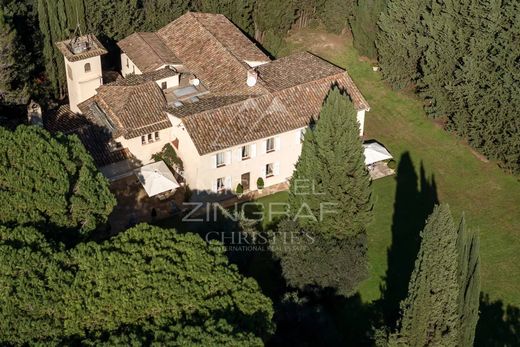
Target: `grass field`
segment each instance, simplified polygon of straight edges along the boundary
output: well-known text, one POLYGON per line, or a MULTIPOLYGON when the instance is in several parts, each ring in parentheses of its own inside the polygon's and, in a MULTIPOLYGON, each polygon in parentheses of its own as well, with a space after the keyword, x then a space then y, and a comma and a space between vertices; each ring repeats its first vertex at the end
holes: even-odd
MULTIPOLYGON (((373 72, 371 64, 360 58, 348 38, 311 31, 301 31, 290 36, 287 51, 308 50, 346 69, 352 77, 370 104, 371 109, 366 118, 366 137, 376 139, 386 145, 398 162, 399 176, 380 179, 374 183, 375 205, 375 219, 369 228, 370 279, 363 283, 360 292, 364 303, 379 299, 382 292, 381 288, 390 272, 397 278, 406 275, 413 263, 414 249, 418 240, 417 235, 434 201, 448 202, 456 218, 465 213, 467 226, 480 230, 482 266, 482 291, 492 299, 520 307, 520 186, 518 178, 502 172, 496 164, 481 158, 459 139, 443 130, 425 116, 420 100, 410 94, 393 91, 381 78, 380 73, 373 72), (421 167, 425 168, 421 181, 421 167)), ((263 201, 282 201, 287 193, 280 193, 263 201)))

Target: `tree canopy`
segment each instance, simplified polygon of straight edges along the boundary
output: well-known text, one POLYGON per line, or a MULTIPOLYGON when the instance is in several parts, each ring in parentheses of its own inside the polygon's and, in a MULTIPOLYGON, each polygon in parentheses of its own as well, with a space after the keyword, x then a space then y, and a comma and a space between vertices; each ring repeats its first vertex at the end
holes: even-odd
POLYGON ((214 242, 207 243, 195 234, 179 234, 174 230, 168 230, 141 224, 99 244, 94 242, 82 243, 67 251, 56 250, 55 245, 48 243, 39 231, 31 227, 0 228, 0 281, 2 285, 0 299, 0 340, 4 344, 123 344, 146 344, 155 343, 181 345, 230 345, 259 346, 273 331, 271 320, 273 313, 272 302, 261 294, 256 282, 240 275, 236 267, 229 264, 221 245, 214 242))
POLYGON ((0 222, 6 224, 35 225, 55 231, 66 230, 86 236, 100 224, 105 223, 116 202, 110 190, 106 178, 97 170, 90 155, 77 137, 59 134, 53 136, 41 128, 21 125, 13 132, 0 127, 0 202, 0 222))

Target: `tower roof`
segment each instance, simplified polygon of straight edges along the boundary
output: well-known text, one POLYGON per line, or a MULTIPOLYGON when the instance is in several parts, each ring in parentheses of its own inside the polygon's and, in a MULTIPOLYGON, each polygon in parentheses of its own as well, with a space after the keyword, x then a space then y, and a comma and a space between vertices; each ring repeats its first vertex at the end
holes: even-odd
POLYGON ((79 61, 84 59, 102 55, 109 53, 94 35, 85 35, 55 43, 60 51, 65 57, 68 61, 72 62, 79 61))

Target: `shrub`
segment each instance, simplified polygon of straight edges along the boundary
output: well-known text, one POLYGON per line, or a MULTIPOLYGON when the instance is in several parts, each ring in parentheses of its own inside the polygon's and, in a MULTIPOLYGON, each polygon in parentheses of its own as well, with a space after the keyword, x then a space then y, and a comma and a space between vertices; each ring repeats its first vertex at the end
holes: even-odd
POLYGON ((262 177, 259 177, 257 180, 256 185, 257 183, 257 188, 259 189, 263 189, 264 187, 264 181, 262 177))
POLYGON ((238 185, 237 183, 236 192, 238 194, 242 194, 244 190, 243 191, 243 186, 239 183, 238 185))
POLYGON ((391 159, 387 164, 388 168, 395 170, 397 165, 396 164, 395 160, 391 159))
POLYGON ((178 172, 183 171, 183 164, 182 160, 178 157, 176 152, 172 145, 168 143, 163 147, 161 151, 152 155, 152 159, 156 161, 163 161, 171 168, 178 172))

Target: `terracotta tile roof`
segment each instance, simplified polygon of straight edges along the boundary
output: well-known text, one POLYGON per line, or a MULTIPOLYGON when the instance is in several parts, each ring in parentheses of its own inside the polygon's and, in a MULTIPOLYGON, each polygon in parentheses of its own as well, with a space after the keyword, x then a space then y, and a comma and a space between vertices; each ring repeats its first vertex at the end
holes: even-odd
MULTIPOLYGON (((308 52, 301 52, 285 57, 257 67, 258 77, 263 81, 266 88, 273 92, 289 88, 312 81, 322 79, 335 74, 344 73, 343 69, 332 64, 308 52)), ((346 89, 353 102, 355 107, 359 110, 364 109, 369 109, 368 104, 355 85, 348 74, 346 77, 346 89)))
POLYGON ((95 101, 113 123, 116 129, 116 136, 121 135, 128 139, 144 135, 170 127, 172 127, 166 113, 166 100, 159 86, 153 81, 149 81, 141 84, 125 86, 117 85, 105 85, 98 88, 97 95, 78 106, 83 111, 88 104, 88 102, 95 101))
POLYGON ((250 142, 307 126, 311 120, 318 117, 323 102, 331 87, 336 84, 341 88, 348 91, 351 83, 350 77, 344 72, 282 90, 202 112, 183 118, 183 122, 198 151, 202 155, 221 150, 244 143, 250 142))
POLYGON ((57 47, 62 54, 66 57, 68 61, 73 62, 88 58, 106 54, 108 52, 102 44, 98 40, 94 35, 87 35, 77 38, 81 41, 87 42, 91 48, 86 51, 81 53, 74 54, 71 50, 70 45, 71 39, 55 43, 57 47))
POLYGON ((257 59, 261 58, 261 53, 247 38, 237 39, 242 33, 222 15, 200 14, 189 12, 159 30, 157 34, 162 38, 165 43, 183 63, 185 67, 199 78, 213 92, 226 92, 226 94, 241 94, 254 95, 266 93, 268 91, 259 84, 253 87, 248 87, 246 83, 248 65, 241 59, 245 57, 257 59), (228 39, 221 43, 218 38, 222 39, 227 35, 228 39), (203 24, 210 20, 211 25, 203 24))
POLYGON ((143 73, 155 70, 164 65, 175 64, 179 64, 181 63, 174 53, 170 50, 156 33, 139 32, 131 35, 122 40, 117 43, 121 49, 143 73))
POLYGON ((44 125, 46 129, 53 133, 57 132, 61 132, 65 134, 76 134, 89 152, 98 166, 102 166, 128 159, 132 157, 128 149, 124 148, 120 150, 112 151, 109 144, 112 138, 104 128, 95 123, 85 114, 80 115, 71 111, 68 105, 63 105, 56 110, 47 114, 44 119, 45 121, 44 125))
POLYGON ((221 14, 204 13, 192 12, 192 14, 203 27, 207 30, 229 51, 238 59, 242 61, 259 62, 267 62, 271 59, 252 41, 239 29, 223 15, 221 14))
POLYGON ((144 73, 140 75, 130 75, 125 78, 122 77, 113 82, 104 85, 107 86, 129 86, 142 84, 149 81, 156 81, 170 77, 172 77, 180 73, 175 70, 169 67, 165 67, 165 68, 144 73))

